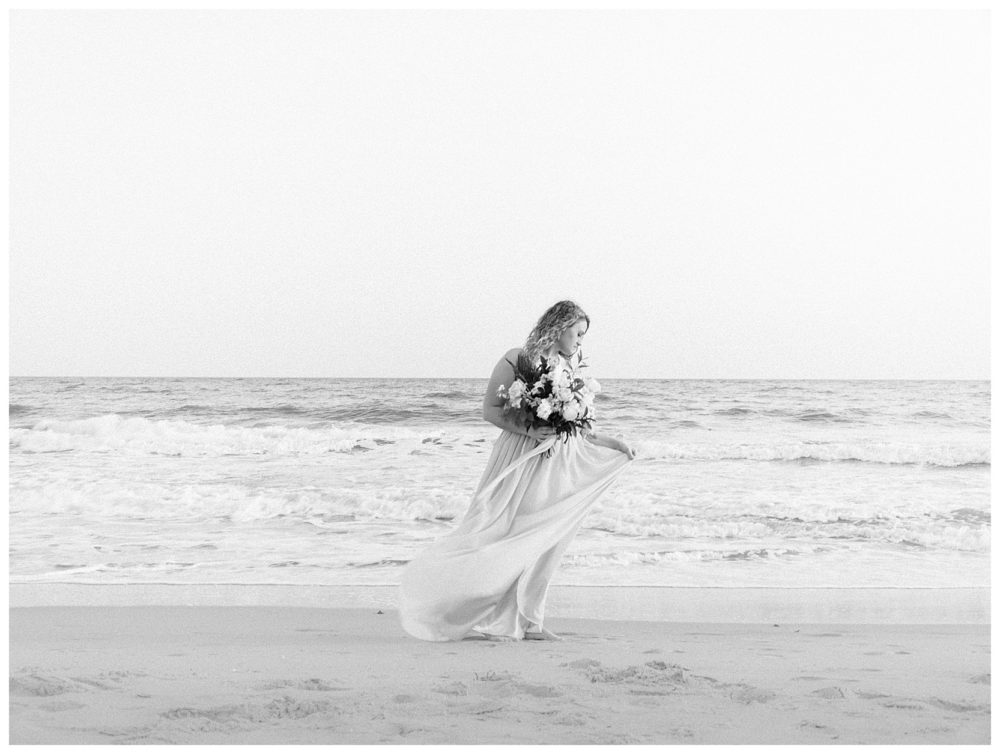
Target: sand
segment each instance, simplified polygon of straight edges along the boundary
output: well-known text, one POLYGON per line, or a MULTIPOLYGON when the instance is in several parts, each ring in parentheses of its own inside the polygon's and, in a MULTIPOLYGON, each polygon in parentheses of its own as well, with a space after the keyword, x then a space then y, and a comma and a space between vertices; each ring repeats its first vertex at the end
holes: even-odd
POLYGON ((499 644, 478 640, 430 644, 406 637, 392 611, 335 608, 175 606, 69 607, 14 607, 10 611, 10 743, 216 744, 465 743, 769 743, 840 744, 863 743, 989 743, 990 714, 989 625, 772 624, 609 621, 552 618, 547 626, 566 637, 564 641, 499 644))

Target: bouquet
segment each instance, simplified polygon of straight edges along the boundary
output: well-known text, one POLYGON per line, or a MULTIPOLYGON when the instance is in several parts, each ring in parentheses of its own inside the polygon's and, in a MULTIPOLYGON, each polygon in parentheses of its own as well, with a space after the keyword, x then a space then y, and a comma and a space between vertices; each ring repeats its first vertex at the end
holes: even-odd
POLYGON ((601 389, 598 381, 582 373, 586 366, 582 361, 573 372, 557 360, 551 364, 543 356, 536 376, 509 361, 514 371, 515 378, 509 386, 500 385, 496 395, 504 401, 503 416, 512 415, 528 429, 547 425, 552 426, 564 441, 584 429, 590 430, 595 414, 593 405, 595 396, 601 389))

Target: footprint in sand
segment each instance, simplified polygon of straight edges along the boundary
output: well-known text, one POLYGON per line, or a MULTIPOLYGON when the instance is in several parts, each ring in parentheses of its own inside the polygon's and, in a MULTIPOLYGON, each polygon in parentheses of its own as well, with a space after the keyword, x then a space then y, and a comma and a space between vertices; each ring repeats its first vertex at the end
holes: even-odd
POLYGON ((829 726, 813 721, 805 720, 799 723, 799 727, 802 728, 814 729, 827 731, 830 730, 829 726))
POLYGON ((501 703, 492 701, 488 702, 482 702, 471 705, 462 710, 463 713, 477 717, 484 717, 505 711, 505 706, 501 703))
POLYGON ((586 665, 582 667, 592 683, 636 683, 650 685, 661 685, 682 686, 688 684, 683 667, 657 660, 648 662, 642 665, 630 666, 618 669, 605 667, 599 663, 586 665))
POLYGON ((941 709, 954 712, 985 712, 989 711, 989 705, 983 705, 964 701, 960 702, 955 702, 934 697, 931 697, 925 700, 928 704, 941 709))
POLYGON ((107 690, 114 690, 120 687, 119 683, 106 678, 92 677, 94 678, 82 677, 74 677, 70 679, 83 685, 88 686, 94 689, 107 690))
POLYGON ((136 726, 119 728, 105 727, 98 730, 98 734, 117 739, 111 743, 118 745, 160 743, 172 743, 174 742, 153 735, 152 729, 148 727, 136 726))
POLYGON ((764 703, 773 700, 776 696, 773 692, 742 683, 724 683, 710 677, 690 674, 688 668, 658 660, 622 668, 608 668, 595 660, 584 658, 564 665, 583 671, 592 683, 607 684, 621 684, 629 686, 629 694, 648 696, 664 696, 681 693, 688 693, 695 688, 707 688, 712 691, 726 695, 732 700, 741 704, 764 703))
POLYGON ((602 665, 599 661, 589 658, 583 658, 581 659, 562 664, 566 667, 585 670, 591 667, 599 667, 602 665))
POLYGON ((392 726, 393 731, 396 735, 404 738, 414 733, 419 732, 427 731, 428 729, 415 724, 405 723, 393 723, 392 726))
POLYGON ((342 686, 335 686, 319 678, 305 679, 307 680, 283 679, 279 679, 266 682, 257 687, 259 690, 274 690, 284 688, 294 688, 299 690, 314 691, 329 691, 350 690, 350 688, 342 686))
POLYGON ((891 700, 880 703, 880 706, 888 709, 911 710, 923 710, 927 708, 925 706, 914 701, 903 699, 891 699, 891 700))
POLYGON ((552 686, 543 684, 534 684, 523 680, 520 676, 504 671, 495 671, 491 670, 483 673, 474 673, 474 680, 481 685, 476 689, 480 693, 488 696, 499 697, 505 697, 525 694, 538 698, 550 698, 562 696, 562 693, 552 686))
POLYGON ((36 674, 10 676, 9 687, 9 694, 19 696, 52 696, 85 690, 81 685, 69 679, 56 676, 48 676, 36 674))
POLYGON ((562 693, 552 686, 541 684, 535 684, 520 682, 512 684, 516 691, 538 698, 552 698, 562 696, 562 693))
POLYGON ((454 682, 443 684, 439 684, 431 688, 433 691, 440 694, 458 696, 468 696, 469 690, 465 684, 459 681, 454 681, 454 682))
POLYGON ((810 695, 832 700, 841 699, 845 699, 848 695, 843 688, 836 686, 830 686, 812 691, 810 695))
POLYGON ((587 657, 564 665, 583 671, 592 684, 628 685, 630 694, 644 696, 664 696, 677 693, 687 687, 688 679, 685 675, 685 668, 658 660, 648 662, 642 665, 636 665, 619 668, 606 667, 599 662, 587 657))
POLYGON ((773 692, 744 684, 724 684, 730 688, 729 695, 731 699, 740 703, 748 705, 752 703, 765 703, 773 700, 777 695, 773 692))
POLYGON ((324 700, 301 701, 288 696, 284 696, 263 704, 248 704, 228 705, 209 708, 194 708, 188 707, 176 708, 160 713, 160 717, 186 728, 202 731, 221 730, 249 730, 259 726, 283 720, 298 719, 330 710, 331 704, 324 700))
POLYGON ((856 696, 862 699, 872 699, 889 698, 890 695, 878 692, 860 691, 860 690, 855 692, 856 696))
POLYGON ((513 680, 515 676, 508 672, 504 671, 498 671, 490 670, 482 673, 478 672, 474 672, 474 680, 481 682, 497 682, 513 680))

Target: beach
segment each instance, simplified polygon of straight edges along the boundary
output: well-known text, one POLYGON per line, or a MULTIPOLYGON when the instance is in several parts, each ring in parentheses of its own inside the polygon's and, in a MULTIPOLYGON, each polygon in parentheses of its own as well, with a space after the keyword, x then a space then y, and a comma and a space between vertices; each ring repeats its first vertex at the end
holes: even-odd
POLYGON ((421 642, 404 634, 397 616, 397 586, 408 562, 460 523, 498 433, 478 413, 485 382, 472 379, 322 379, 72 378, 12 378, 10 418, 10 734, 12 743, 314 743, 595 743, 948 744, 989 742, 990 386, 985 381, 601 380, 600 427, 623 433, 641 449, 635 464, 589 512, 553 579, 546 603, 546 627, 566 637, 559 643, 421 642))
POLYGON ((10 742, 14 744, 473 744, 625 744, 632 743, 747 744, 988 744, 990 739, 990 637, 987 623, 797 623, 727 622, 710 610, 707 621, 605 620, 553 616, 546 622, 564 641, 495 643, 477 639, 439 643, 420 642, 402 632, 394 609, 265 605, 40 605, 16 607, 26 599, 13 592, 10 620, 10 742))

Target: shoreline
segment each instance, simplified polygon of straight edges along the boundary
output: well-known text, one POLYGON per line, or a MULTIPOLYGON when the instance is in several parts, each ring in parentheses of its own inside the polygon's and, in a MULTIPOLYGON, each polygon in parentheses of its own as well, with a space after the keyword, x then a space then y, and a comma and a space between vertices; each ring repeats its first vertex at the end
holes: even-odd
POLYGON ((669 622, 551 618, 545 625, 565 638, 560 642, 423 642, 405 635, 393 610, 288 607, 78 606, 10 609, 10 743, 223 744, 486 744, 549 743, 572 744, 769 744, 987 744, 990 740, 990 630, 984 625, 760 624, 723 622, 669 622))
MULTIPOLYGON (((552 584, 546 606, 550 617, 582 619, 609 618, 665 622, 748 623, 947 624, 981 625, 990 623, 990 588, 827 588, 592 586, 552 584)), ((315 607, 347 609, 364 608, 391 610, 397 609, 397 585, 185 584, 90 584, 41 582, 9 584, 9 607, 18 608, 53 606, 257 606, 315 607)))

